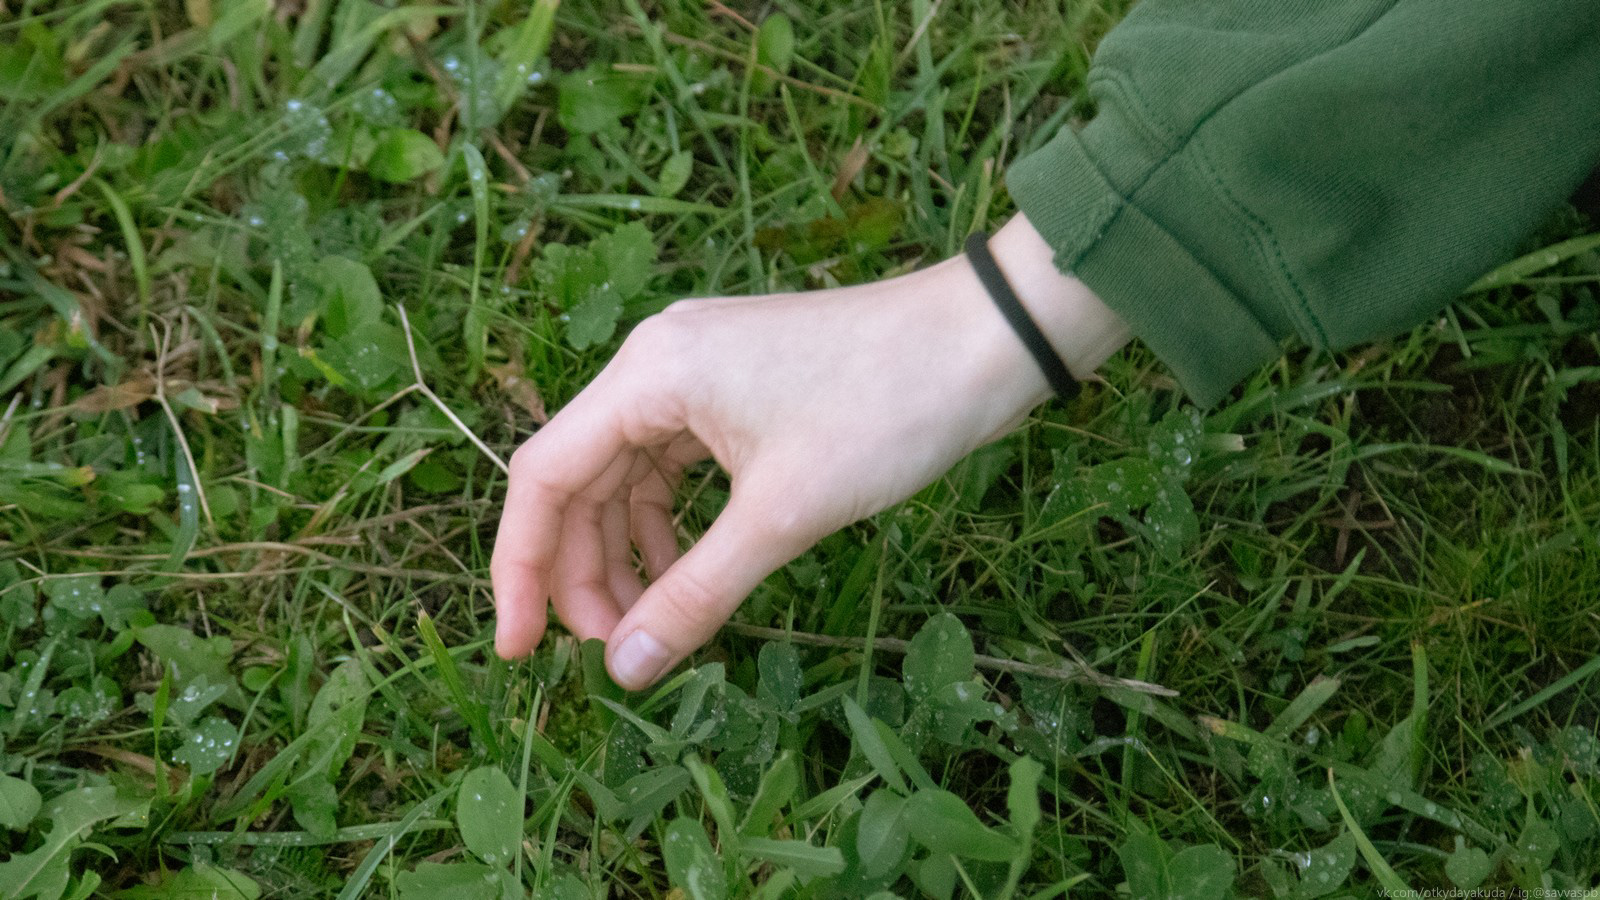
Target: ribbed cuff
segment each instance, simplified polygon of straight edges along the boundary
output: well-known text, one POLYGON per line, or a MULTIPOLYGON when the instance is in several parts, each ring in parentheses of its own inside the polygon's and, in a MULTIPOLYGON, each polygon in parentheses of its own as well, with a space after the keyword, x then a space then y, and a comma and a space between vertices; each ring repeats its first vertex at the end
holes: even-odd
MULTIPOLYGON (((1081 136, 1065 126, 1048 144, 1014 164, 1007 173, 1007 186, 1015 202, 1056 253, 1054 262, 1063 271, 1081 280, 1128 323, 1129 327, 1171 371, 1195 404, 1213 406, 1240 380, 1282 353, 1281 345, 1243 303, 1163 227, 1123 197, 1103 175, 1081 136)), ((1149 144, 1132 139, 1129 153, 1148 152, 1149 144)), ((1209 202, 1209 198, 1194 198, 1195 203, 1209 202)))

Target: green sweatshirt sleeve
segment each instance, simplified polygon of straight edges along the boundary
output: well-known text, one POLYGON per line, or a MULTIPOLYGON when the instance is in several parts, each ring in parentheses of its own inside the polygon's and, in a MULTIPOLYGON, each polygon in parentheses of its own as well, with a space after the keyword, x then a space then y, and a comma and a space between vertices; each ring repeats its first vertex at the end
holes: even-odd
POLYGON ((1317 348, 1337 349, 1407 329, 1435 314, 1481 273, 1505 260, 1600 161, 1600 0, 1144 0, 1099 44, 1087 83, 1099 113, 1081 129, 1063 128, 1048 144, 1012 165, 1006 181, 1016 203, 1056 251, 1056 264, 1089 285, 1167 365, 1197 404, 1211 405, 1243 377, 1282 353, 1282 339, 1292 335, 1317 348))

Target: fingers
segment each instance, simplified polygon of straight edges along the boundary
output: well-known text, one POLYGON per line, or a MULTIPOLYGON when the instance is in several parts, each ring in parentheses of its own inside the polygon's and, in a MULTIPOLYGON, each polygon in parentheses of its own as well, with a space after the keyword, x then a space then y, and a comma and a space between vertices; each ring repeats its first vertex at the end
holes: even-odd
MULTIPOLYGON (((633 562, 629 537, 629 508, 626 496, 632 488, 624 486, 605 507, 601 514, 601 527, 604 546, 606 579, 619 617, 633 606, 645 589, 633 562)), ((609 637, 609 631, 599 637, 609 637)))
POLYGON ((681 556, 674 520, 674 493, 686 467, 708 457, 707 449, 697 440, 686 436, 674 442, 658 454, 647 452, 641 455, 647 464, 630 494, 630 520, 633 542, 639 549, 647 573, 652 580, 660 578, 681 556))
POLYGON ((527 656, 542 638, 547 626, 548 614, 544 588, 531 566, 520 563, 512 564, 500 552, 506 531, 503 524, 490 567, 496 614, 495 650, 500 657, 508 660, 527 656))
POLYGON ((581 498, 570 503, 563 520, 563 529, 554 571, 555 575, 551 599, 563 623, 578 639, 607 638, 623 614, 612 591, 603 523, 603 505, 581 498))
MULTIPOLYGON (((668 420, 644 422, 623 419, 624 411, 653 407, 641 400, 643 382, 608 369, 512 456, 507 493, 490 566, 497 620, 495 646, 500 657, 510 659, 528 655, 543 636, 547 623, 546 603, 556 587, 555 563, 562 546, 568 509, 581 492, 591 489, 636 442, 658 443, 670 439, 676 431, 668 420)), ((598 558, 584 554, 582 542, 595 540, 590 510, 583 510, 574 527, 584 538, 575 535, 567 541, 579 553, 581 566, 567 567, 566 581, 580 597, 598 558)), ((564 620, 574 614, 587 627, 601 628, 608 619, 603 609, 586 619, 577 602, 561 610, 564 620)), ((620 475, 601 497, 608 497, 622 486, 620 475)), ((653 408, 668 409, 671 404, 656 404, 653 408)))
POLYGON ((564 624, 581 640, 608 637, 623 613, 613 586, 617 573, 614 566, 619 563, 629 569, 625 524, 621 530, 622 544, 620 548, 608 543, 617 530, 615 522, 607 529, 608 510, 625 496, 630 478, 640 467, 640 452, 630 450, 622 453, 590 484, 571 499, 564 514, 559 552, 555 562, 555 583, 551 598, 564 624))
POLYGON ((767 525, 765 510, 754 510, 740 503, 738 491, 704 537, 656 580, 622 619, 608 643, 607 663, 614 679, 627 689, 640 690, 657 680, 660 675, 709 639, 743 600, 764 578, 798 554, 808 544, 800 535, 783 536, 767 525))

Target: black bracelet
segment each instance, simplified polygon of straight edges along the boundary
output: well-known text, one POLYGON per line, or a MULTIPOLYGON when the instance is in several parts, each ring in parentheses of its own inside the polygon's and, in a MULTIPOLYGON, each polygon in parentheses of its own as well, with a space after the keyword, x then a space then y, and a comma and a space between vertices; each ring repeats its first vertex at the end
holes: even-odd
POLYGON ((1062 400, 1069 401, 1077 395, 1081 387, 1019 300, 987 247, 988 235, 980 231, 970 235, 966 242, 965 251, 980 281, 1012 328, 1035 359, 1049 383, 1062 400))

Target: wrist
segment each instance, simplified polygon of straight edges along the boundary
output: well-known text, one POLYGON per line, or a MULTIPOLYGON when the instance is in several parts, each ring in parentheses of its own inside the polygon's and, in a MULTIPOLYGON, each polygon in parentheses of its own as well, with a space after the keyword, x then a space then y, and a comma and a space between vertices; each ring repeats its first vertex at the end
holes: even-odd
MULTIPOLYGON (((1126 323, 1080 280, 1058 270, 1051 248, 1021 213, 990 238, 989 250, 1021 304, 1076 380, 1088 380, 1101 364, 1132 338, 1126 323)), ((1054 395, 1040 366, 982 284, 969 260, 963 253, 923 272, 937 280, 940 291, 954 307, 945 314, 972 338, 981 391, 1006 422, 993 437, 1008 431, 1031 409, 1054 395)))
POLYGON ((989 247, 999 267, 1026 310, 1076 380, 1085 380, 1132 337, 1126 322, 1100 300, 1096 294, 1080 280, 1061 271, 1055 264, 1053 250, 1021 212, 990 238, 989 247))
MULTIPOLYGON (((908 313, 924 324, 923 336, 912 341, 916 347, 951 366, 950 399, 954 408, 967 409, 974 447, 1006 435, 1031 410, 1054 393, 1038 363, 985 288, 964 253, 903 277, 896 295, 906 298, 908 313)), ((989 249, 1022 305, 1075 378, 1083 381, 1131 338, 1126 324, 1081 281, 1058 271, 1051 248, 1020 214, 990 239, 989 249)))

